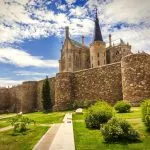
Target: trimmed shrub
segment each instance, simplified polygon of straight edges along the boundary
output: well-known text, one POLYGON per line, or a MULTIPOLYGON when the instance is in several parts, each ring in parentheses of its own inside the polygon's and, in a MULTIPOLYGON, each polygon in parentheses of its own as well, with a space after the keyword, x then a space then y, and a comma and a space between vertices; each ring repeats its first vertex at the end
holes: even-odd
POLYGON ((149 100, 145 100, 142 104, 141 106, 142 108, 142 119, 145 125, 149 130, 150 128, 150 98, 149 100))
POLYGON ((86 127, 89 128, 99 129, 101 124, 106 123, 111 117, 112 119, 112 107, 105 102, 98 102, 96 103, 90 107, 89 108, 86 115, 85 119, 86 127))
POLYGON ((118 101, 115 105, 114 107, 116 111, 118 111, 120 113, 125 113, 130 112, 131 106, 132 105, 127 102, 123 101, 118 101))
POLYGON ((135 131, 132 127, 127 121, 122 119, 112 118, 112 119, 108 121, 108 123, 104 125, 101 129, 101 132, 103 136, 105 141, 108 142, 126 141, 135 141, 139 140, 139 134, 136 130, 135 131))

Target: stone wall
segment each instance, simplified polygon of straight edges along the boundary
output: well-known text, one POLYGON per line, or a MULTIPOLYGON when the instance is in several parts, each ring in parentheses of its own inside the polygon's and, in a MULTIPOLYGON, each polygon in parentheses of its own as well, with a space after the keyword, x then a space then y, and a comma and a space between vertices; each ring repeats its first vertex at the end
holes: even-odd
POLYGON ((10 109, 14 109, 14 112, 21 112, 25 113, 35 111, 37 107, 36 96, 37 98, 37 82, 35 81, 32 81, 28 82, 24 82, 23 84, 16 87, 11 88, 10 91, 11 107, 10 109))
POLYGON ((56 75, 55 88, 55 104, 53 108, 53 109, 57 111, 58 110, 63 110, 67 109, 71 107, 71 104, 74 98, 73 99, 72 83, 73 73, 69 72, 62 72, 64 73, 59 73, 56 75))
MULTIPOLYGON (((117 101, 122 99, 130 101, 133 106, 137 106, 145 99, 150 98, 150 55, 142 53, 129 55, 123 58, 121 62, 111 64, 98 67, 97 68, 87 69, 81 71, 70 73, 72 72, 65 72, 59 73, 53 78, 49 79, 52 103, 53 103, 53 110, 63 110, 71 108, 74 101, 88 101, 93 102, 97 100, 102 99, 107 101, 112 104, 113 104, 117 101)), ((0 88, 0 112, 4 112, 8 111, 13 112, 19 112, 21 111, 25 113, 40 110, 42 110, 42 90, 43 80, 37 82, 35 81, 24 82, 23 84, 15 87, 9 88, 0 88)))
POLYGON ((11 104, 10 101, 10 96, 9 89, 7 88, 0 88, 0 113, 3 112, 7 112, 9 109, 11 104))
POLYGON ((145 99, 146 99, 150 98, 150 55, 146 54, 142 53, 144 54, 139 53, 141 54, 136 54, 127 56, 124 58, 123 59, 121 63, 122 69, 122 75, 123 93, 123 99, 126 100, 130 101, 132 104, 132 105, 136 106, 140 105, 141 101, 142 101, 145 99))
POLYGON ((94 101, 97 100, 102 99, 114 104, 117 100, 121 100, 122 98, 122 92, 121 73, 121 67, 120 63, 114 63, 116 64, 107 65, 91 69, 81 71, 77 72, 74 73, 73 81, 73 87, 74 99, 77 100, 81 101, 82 100, 90 100, 94 101))
POLYGON ((56 77, 55 92, 55 105, 54 109, 57 110, 62 110, 67 109, 71 107, 73 101, 85 101, 83 100, 91 101, 95 101, 101 99, 108 101, 110 103, 114 104, 117 100, 121 100, 123 98, 122 96, 122 92, 121 71, 121 64, 119 63, 103 66, 97 68, 89 69, 77 72, 71 73, 70 72, 58 73, 56 77))
MULTIPOLYGON (((42 107, 42 90, 43 80, 39 81, 31 81, 25 82, 21 85, 15 86, 17 87, 7 88, 1 88, 0 91, 0 112, 21 112, 26 113, 40 110, 40 112, 43 108, 42 107)), ((55 97, 55 78, 51 78, 49 79, 50 87, 51 97, 53 105, 54 105, 55 97)))

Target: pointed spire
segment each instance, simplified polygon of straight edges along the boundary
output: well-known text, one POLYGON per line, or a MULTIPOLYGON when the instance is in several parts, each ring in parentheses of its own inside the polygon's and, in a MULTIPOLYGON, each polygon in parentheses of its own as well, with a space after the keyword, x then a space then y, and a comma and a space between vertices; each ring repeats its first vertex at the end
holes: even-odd
POLYGON ((103 40, 100 27, 99 25, 99 21, 97 11, 97 7, 96 9, 95 19, 95 23, 94 34, 93 41, 103 41, 103 40))

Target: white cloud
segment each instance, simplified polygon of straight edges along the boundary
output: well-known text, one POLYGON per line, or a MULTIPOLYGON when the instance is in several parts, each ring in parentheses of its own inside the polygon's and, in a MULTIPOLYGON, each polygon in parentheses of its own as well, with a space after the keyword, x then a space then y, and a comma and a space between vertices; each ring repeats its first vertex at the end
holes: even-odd
POLYGON ((8 87, 9 85, 9 87, 21 84, 23 81, 21 80, 15 80, 8 78, 0 78, 0 87, 8 87))
MULTIPOLYGON (((102 0, 88 0, 86 4, 82 7, 73 5, 77 0, 67 0, 65 1, 73 7, 67 12, 65 11, 67 5, 60 5, 60 3, 56 2, 57 9, 63 10, 66 12, 57 13, 52 10, 47 9, 45 3, 47 2, 44 0, 20 0, 22 1, 16 0, 10 1, 0 0, 0 44, 9 43, 20 42, 26 39, 39 38, 43 37, 47 37, 54 34, 57 36, 63 36, 64 31, 64 27, 68 25, 70 26, 71 35, 76 36, 80 36, 83 34, 92 38, 92 34, 94 26, 93 22, 93 18, 90 14, 94 14, 93 10, 97 5, 99 15, 100 23, 102 27, 102 34, 104 35, 104 39, 107 40, 106 37, 109 33, 111 31, 115 40, 117 37, 124 39, 129 42, 133 44, 133 50, 140 49, 144 49, 148 51, 148 46, 150 21, 150 8, 149 10, 150 0, 145 0, 142 3, 141 0, 133 0, 129 1, 125 0, 106 0, 105 2, 102 0), (112 30, 112 28, 120 22, 125 23, 129 26, 128 27, 119 29, 112 30), (39 7, 35 8, 34 6, 37 6, 37 2, 39 7), (143 24, 141 30, 141 23, 143 24)), ((7 61, 0 57, 1 61, 7 61)), ((50 1, 49 5, 54 1, 50 1)))
POLYGON ((0 61, 3 63, 13 64, 20 67, 34 66, 37 67, 52 67, 57 68, 58 66, 58 61, 56 60, 45 60, 40 58, 42 57, 34 56, 33 56, 26 52, 18 49, 8 48, 0 48, 0 61))
POLYGON ((59 5, 58 4, 57 9, 64 11, 68 10, 67 9, 66 5, 59 5))
POLYGON ((88 10, 83 7, 81 7, 77 6, 77 7, 70 9, 70 14, 69 15, 71 16, 82 17, 82 18, 86 16, 88 12, 86 11, 88 10))
POLYGON ((106 22, 109 23, 124 22, 137 24, 143 21, 149 21, 150 17, 150 11, 149 7, 150 5, 150 1, 148 0, 140 1, 142 0, 129 0, 131 1, 123 0, 113 0, 112 2, 107 5, 105 5, 105 9, 104 14, 107 19, 106 22))
POLYGON ((65 3, 72 4, 76 2, 76 0, 75 0, 64 0, 67 2, 65 3))
POLYGON ((50 73, 46 74, 48 73, 38 72, 28 71, 22 70, 20 71, 15 71, 14 73, 18 76, 46 76, 50 73))

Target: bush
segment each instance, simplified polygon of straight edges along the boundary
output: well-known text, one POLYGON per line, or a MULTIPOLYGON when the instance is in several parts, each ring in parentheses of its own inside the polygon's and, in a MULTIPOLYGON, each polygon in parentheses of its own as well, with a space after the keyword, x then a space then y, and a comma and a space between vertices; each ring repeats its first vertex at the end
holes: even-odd
POLYGON ((125 113, 130 112, 131 106, 128 102, 122 101, 118 101, 115 105, 114 107, 116 111, 118 111, 120 113, 125 113))
POLYGON ((78 101, 80 100, 75 100, 73 103, 72 107, 75 108, 87 108, 93 104, 94 103, 96 103, 94 101, 86 100, 82 100, 78 101))
POLYGON ((108 121, 108 123, 104 125, 101 129, 101 132, 103 136, 105 141, 108 142, 125 141, 134 141, 139 140, 139 133, 133 129, 131 125, 125 120, 121 119, 113 118, 112 119, 108 121))
POLYGON ((89 108, 86 115, 85 119, 86 127, 89 128, 99 129, 101 124, 106 123, 111 117, 112 119, 112 107, 105 102, 98 102, 96 103, 90 107, 89 108))
POLYGON ((9 119, 9 122, 13 127, 14 132, 18 132, 16 131, 21 132, 26 131, 27 127, 27 125, 31 124, 29 123, 34 123, 35 125, 35 121, 30 119, 27 117, 25 117, 21 115, 16 115, 18 116, 12 117, 13 118, 9 119))
POLYGON ((147 128, 150 129, 150 98, 149 100, 145 100, 142 104, 141 107, 142 105, 142 119, 147 128))

